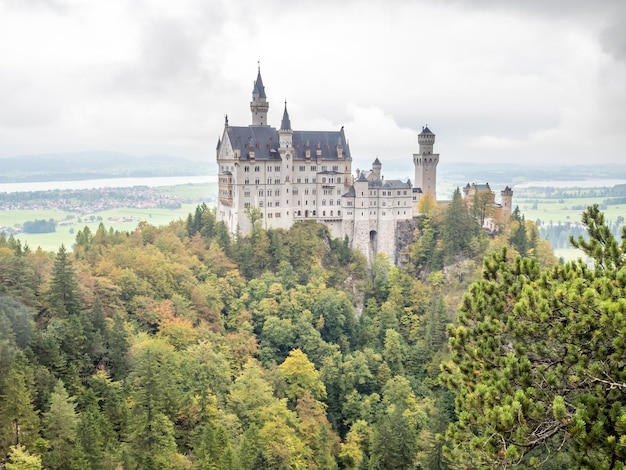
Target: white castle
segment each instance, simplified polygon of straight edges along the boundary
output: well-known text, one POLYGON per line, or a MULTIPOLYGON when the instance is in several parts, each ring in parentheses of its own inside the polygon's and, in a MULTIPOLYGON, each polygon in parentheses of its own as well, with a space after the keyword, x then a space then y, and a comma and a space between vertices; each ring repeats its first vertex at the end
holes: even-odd
POLYGON ((397 262, 397 240, 400 223, 416 217, 419 198, 426 193, 436 196, 436 170, 440 155, 432 153, 436 136, 426 126, 418 136, 419 152, 413 155, 415 170, 415 183, 384 179, 381 172, 382 166, 377 157, 369 171, 359 171, 352 177, 352 157, 343 127, 337 131, 298 131, 292 129, 286 104, 279 129, 269 126, 267 120, 269 105, 259 69, 253 88, 251 102, 252 124, 247 126, 230 126, 226 116, 224 129, 216 150, 219 175, 219 194, 217 218, 225 223, 231 233, 249 234, 252 228, 246 208, 252 207, 260 209, 262 228, 289 229, 295 222, 312 219, 327 226, 333 237, 343 238, 347 236, 352 248, 360 250, 370 262, 378 252, 386 253, 392 262, 397 262))

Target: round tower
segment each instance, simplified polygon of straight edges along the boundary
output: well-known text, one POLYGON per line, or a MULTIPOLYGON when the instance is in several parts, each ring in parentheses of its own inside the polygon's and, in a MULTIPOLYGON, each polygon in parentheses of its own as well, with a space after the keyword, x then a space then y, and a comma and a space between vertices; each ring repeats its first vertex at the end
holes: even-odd
POLYGON ((512 213, 512 204, 513 190, 507 185, 504 190, 501 191, 501 201, 502 213, 508 217, 510 217, 512 213))
POLYGON ((252 115, 252 126, 263 126, 267 125, 267 117, 269 106, 265 92, 260 72, 260 65, 259 65, 257 78, 254 83, 252 95, 252 100, 250 103, 250 107, 252 115))
POLYGON ((422 132, 418 135, 419 153, 413 155, 413 160, 415 167, 415 187, 421 189, 423 193, 429 193, 436 198, 436 170, 439 160, 439 154, 434 154, 433 151, 435 140, 435 134, 426 126, 422 128, 422 132))
POLYGON ((376 158, 372 165, 372 169, 373 177, 374 180, 381 180, 381 175, 382 165, 378 158, 376 158))

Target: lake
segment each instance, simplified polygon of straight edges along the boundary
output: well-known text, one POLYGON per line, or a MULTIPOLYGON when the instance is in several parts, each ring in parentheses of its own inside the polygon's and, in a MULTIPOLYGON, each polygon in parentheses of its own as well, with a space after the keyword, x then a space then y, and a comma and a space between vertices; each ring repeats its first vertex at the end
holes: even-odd
POLYGON ((72 189, 79 190, 84 189, 107 188, 119 188, 139 186, 157 187, 164 186, 175 186, 189 184, 194 184, 217 183, 217 175, 203 175, 201 176, 152 177, 126 178, 111 178, 65 181, 35 182, 5 183, 0 184, 0 193, 7 193, 33 191, 64 190, 72 189))

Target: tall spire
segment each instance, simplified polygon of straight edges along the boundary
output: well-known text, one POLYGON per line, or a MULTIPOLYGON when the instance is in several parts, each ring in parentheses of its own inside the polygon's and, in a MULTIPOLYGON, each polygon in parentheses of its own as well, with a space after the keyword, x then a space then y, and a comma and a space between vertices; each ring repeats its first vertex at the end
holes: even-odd
POLYGON ((260 67, 260 63, 259 61, 257 78, 254 83, 252 94, 252 100, 250 103, 250 107, 252 114, 252 126, 267 125, 267 113, 269 108, 269 104, 266 99, 265 91, 261 76, 260 67))
POLYGON ((291 125, 289 115, 287 109, 287 103, 285 99, 285 104, 284 111, 281 123, 281 125, 280 129, 283 130, 291 130, 291 125))
POLYGON ((258 72, 257 77, 254 83, 253 92, 253 97, 255 94, 260 98, 266 99, 266 96, 263 83, 262 81, 260 69, 260 61, 258 61, 258 72))

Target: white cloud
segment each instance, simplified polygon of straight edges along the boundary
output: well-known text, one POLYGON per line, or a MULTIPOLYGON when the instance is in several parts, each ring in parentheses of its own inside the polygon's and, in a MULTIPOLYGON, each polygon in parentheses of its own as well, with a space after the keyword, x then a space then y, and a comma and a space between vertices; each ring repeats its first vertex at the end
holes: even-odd
POLYGON ((416 133, 427 122, 438 136, 437 149, 446 161, 578 161, 596 151, 596 161, 619 161, 626 139, 626 34, 621 26, 626 11, 619 2, 600 0, 598 5, 583 1, 517 2, 449 0, 444 2, 415 1, 315 2, 200 0, 154 0, 91 2, 76 0, 0 0, 0 156, 39 152, 106 149, 136 153, 169 153, 212 161, 214 145, 226 112, 234 125, 250 123, 248 104, 259 58, 270 105, 270 122, 279 125, 284 99, 288 101, 293 126, 302 129, 345 128, 354 156, 368 166, 377 155, 386 169, 403 166, 417 148, 416 133))

